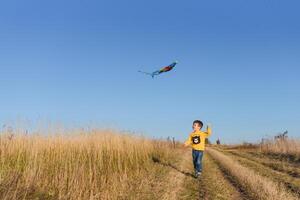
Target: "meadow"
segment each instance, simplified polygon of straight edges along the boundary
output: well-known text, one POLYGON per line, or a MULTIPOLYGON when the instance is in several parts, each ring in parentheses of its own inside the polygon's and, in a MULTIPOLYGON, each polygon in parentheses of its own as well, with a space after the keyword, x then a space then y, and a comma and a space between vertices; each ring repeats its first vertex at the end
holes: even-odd
POLYGON ((35 133, 31 135, 21 134, 2 134, 0 138, 0 199, 129 199, 140 196, 142 197, 151 189, 149 185, 152 184, 153 178, 157 179, 157 175, 163 174, 165 171, 154 166, 153 158, 168 161, 175 159, 175 155, 169 142, 157 140, 152 140, 130 134, 120 134, 113 131, 106 131, 92 130, 90 131, 79 131, 61 134, 56 134, 47 136, 35 133), (140 185, 144 185, 143 190, 140 185))
POLYGON ((91 199, 103 200, 110 199, 164 199, 168 200, 179 199, 216 199, 231 200, 229 199, 292 200, 300 198, 300 183, 299 140, 288 139, 278 140, 268 140, 259 144, 221 145, 208 145, 204 156, 203 173, 197 180, 193 175, 190 148, 184 148, 180 142, 175 144, 171 141, 151 139, 136 135, 107 130, 77 130, 56 134, 49 134, 35 133, 31 134, 17 133, 2 133, 0 137, 0 199, 91 199))

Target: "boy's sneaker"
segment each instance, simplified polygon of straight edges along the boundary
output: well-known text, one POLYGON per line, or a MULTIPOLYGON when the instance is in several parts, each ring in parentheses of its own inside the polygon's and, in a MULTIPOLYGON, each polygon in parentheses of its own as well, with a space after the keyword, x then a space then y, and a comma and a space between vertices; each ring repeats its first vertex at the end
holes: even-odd
POLYGON ((195 175, 196 179, 197 178, 200 176, 201 176, 202 173, 200 172, 196 172, 195 175))

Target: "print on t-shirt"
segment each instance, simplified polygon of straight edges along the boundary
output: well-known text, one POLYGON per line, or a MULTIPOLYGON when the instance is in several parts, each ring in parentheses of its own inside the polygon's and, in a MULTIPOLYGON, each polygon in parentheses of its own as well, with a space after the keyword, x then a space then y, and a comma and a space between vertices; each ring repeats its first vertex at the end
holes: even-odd
POLYGON ((192 140, 193 144, 199 144, 201 142, 200 137, 201 136, 196 136, 192 137, 192 140))

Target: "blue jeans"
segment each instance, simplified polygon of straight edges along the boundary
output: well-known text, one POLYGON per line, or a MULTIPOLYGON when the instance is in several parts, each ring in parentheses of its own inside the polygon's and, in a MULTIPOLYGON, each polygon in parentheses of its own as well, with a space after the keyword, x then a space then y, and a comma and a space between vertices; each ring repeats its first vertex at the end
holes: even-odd
POLYGON ((198 150, 194 150, 193 148, 192 153, 193 161, 195 172, 202 172, 202 163, 203 151, 198 150))

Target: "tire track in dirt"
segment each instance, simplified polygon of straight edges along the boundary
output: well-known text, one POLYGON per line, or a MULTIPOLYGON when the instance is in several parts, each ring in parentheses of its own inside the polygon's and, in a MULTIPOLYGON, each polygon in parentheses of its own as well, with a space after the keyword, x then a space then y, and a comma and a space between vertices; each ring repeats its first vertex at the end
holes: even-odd
POLYGON ((199 181, 199 189, 200 193, 199 195, 199 199, 216 200, 241 200, 245 199, 249 200, 250 199, 243 190, 242 191, 236 181, 232 179, 232 177, 221 167, 218 164, 207 152, 204 157, 204 165, 203 174, 199 181))
POLYGON ((241 193, 239 189, 229 181, 225 174, 221 170, 215 161, 206 153, 204 153, 203 162, 203 172, 201 178, 195 179, 192 174, 194 170, 193 168, 191 152, 190 149, 185 156, 182 165, 181 171, 185 176, 183 181, 179 185, 175 186, 174 185, 171 187, 179 187, 179 189, 175 189, 177 196, 173 195, 164 196, 165 199, 176 199, 183 200, 190 199, 197 200, 195 199, 206 200, 238 200, 249 199, 245 195, 241 193))
POLYGON ((227 154, 227 155, 214 148, 209 148, 208 151, 213 158, 216 159, 220 166, 225 169, 225 173, 228 172, 231 176, 245 192, 247 196, 248 195, 254 199, 282 200, 283 199, 299 199, 295 195, 291 193, 283 187, 282 187, 280 183, 274 181, 271 177, 267 177, 263 176, 254 169, 248 166, 244 165, 237 160, 227 154))
POLYGON ((298 166, 290 165, 292 164, 283 161, 273 160, 267 157, 254 157, 254 155, 246 152, 240 152, 236 150, 230 150, 226 151, 226 150, 223 152, 227 152, 240 157, 256 162, 261 164, 272 169, 280 172, 285 173, 290 176, 296 178, 300 178, 300 170, 298 166))
POLYGON ((280 154, 268 153, 260 152, 256 150, 257 151, 251 151, 247 152, 247 153, 252 155, 256 157, 265 158, 272 159, 270 160, 275 160, 287 163, 291 166, 295 167, 300 168, 300 161, 295 160, 290 158, 289 156, 284 154, 280 154))
POLYGON ((192 172, 193 172, 192 159, 190 150, 183 150, 178 163, 175 165, 167 163, 159 163, 170 168, 170 171, 166 177, 166 182, 160 186, 164 188, 164 192, 161 199, 168 200, 173 200, 178 199, 182 200, 187 199, 214 200, 248 200, 253 199, 248 194, 244 187, 241 187, 240 183, 228 173, 228 171, 224 168, 213 158, 209 154, 205 152, 203 162, 203 173, 200 179, 194 179, 192 172))
POLYGON ((287 190, 296 195, 300 198, 300 179, 296 178, 293 177, 286 173, 275 170, 256 161, 251 160, 251 159, 240 156, 237 154, 227 151, 221 151, 231 157, 242 165, 253 170, 263 177, 265 177, 269 178, 278 184, 283 185, 287 190))

